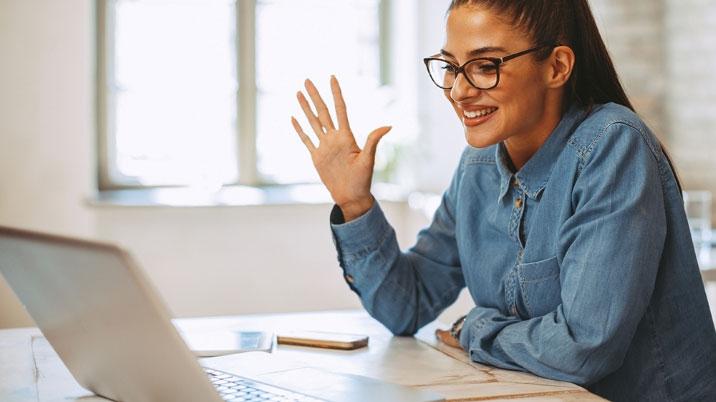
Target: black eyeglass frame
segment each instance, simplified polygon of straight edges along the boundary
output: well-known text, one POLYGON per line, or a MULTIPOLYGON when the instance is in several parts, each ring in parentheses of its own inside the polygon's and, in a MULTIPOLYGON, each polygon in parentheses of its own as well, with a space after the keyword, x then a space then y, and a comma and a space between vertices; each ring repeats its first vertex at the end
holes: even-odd
POLYGON ((470 85, 481 90, 489 90, 498 86, 500 81, 500 66, 508 61, 547 47, 557 47, 557 44, 546 44, 535 47, 499 58, 493 57, 480 57, 468 60, 460 66, 458 66, 440 57, 427 57, 423 59, 425 65, 432 82, 441 89, 448 90, 455 86, 445 87, 437 83, 431 73, 429 63, 433 60, 441 61, 447 63, 455 68, 455 80, 457 80, 458 75, 462 73, 470 85), (495 67, 496 78, 495 83, 493 86, 486 88, 481 88, 475 84, 465 72, 465 67, 471 63, 479 60, 492 62, 495 67))

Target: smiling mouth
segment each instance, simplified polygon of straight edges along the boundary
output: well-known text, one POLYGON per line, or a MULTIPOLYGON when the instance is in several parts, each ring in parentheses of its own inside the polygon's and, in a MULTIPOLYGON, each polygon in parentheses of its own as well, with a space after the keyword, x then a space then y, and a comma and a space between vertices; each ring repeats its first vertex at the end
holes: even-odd
POLYGON ((493 113, 497 110, 497 108, 491 107, 492 108, 487 108, 475 111, 463 111, 463 116, 467 119, 475 119, 484 117, 489 115, 493 113))

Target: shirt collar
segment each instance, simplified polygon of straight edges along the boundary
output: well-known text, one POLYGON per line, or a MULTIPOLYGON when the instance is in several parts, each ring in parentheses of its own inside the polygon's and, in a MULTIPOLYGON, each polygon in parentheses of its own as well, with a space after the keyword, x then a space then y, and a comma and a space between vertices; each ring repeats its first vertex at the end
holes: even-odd
POLYGON ((500 175, 500 188, 499 201, 507 194, 513 175, 516 179, 515 183, 529 198, 536 199, 547 184, 556 161, 574 130, 586 115, 586 110, 573 105, 564 115, 557 126, 538 150, 519 171, 515 173, 504 143, 500 143, 496 149, 496 160, 498 171, 500 175))
POLYGON ((513 176, 514 167, 508 154, 505 146, 503 142, 500 142, 496 148, 496 163, 500 178, 500 190, 498 198, 498 202, 503 199, 509 190, 509 186, 513 176))

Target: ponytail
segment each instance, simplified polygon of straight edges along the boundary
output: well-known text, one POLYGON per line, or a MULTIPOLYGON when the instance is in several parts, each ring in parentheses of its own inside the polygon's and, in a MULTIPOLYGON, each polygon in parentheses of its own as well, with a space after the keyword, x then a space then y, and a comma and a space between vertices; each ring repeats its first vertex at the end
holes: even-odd
POLYGON ((567 43, 573 50, 576 57, 575 68, 567 88, 568 93, 566 99, 571 103, 575 103, 590 107, 596 104, 602 104, 612 102, 622 105, 634 111, 633 107, 620 82, 618 75, 597 27, 596 22, 586 0, 569 0, 565 3, 571 3, 573 10, 571 17, 572 32, 566 39, 567 43))

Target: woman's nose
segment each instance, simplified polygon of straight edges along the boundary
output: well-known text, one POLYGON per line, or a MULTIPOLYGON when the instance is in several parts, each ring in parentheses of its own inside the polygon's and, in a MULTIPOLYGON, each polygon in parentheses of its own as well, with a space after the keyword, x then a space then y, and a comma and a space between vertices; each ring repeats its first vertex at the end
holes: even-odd
POLYGON ((471 85, 465 77, 464 74, 459 74, 456 78, 450 91, 450 98, 457 101, 478 95, 480 90, 471 85))

